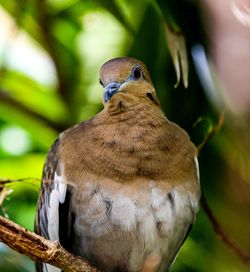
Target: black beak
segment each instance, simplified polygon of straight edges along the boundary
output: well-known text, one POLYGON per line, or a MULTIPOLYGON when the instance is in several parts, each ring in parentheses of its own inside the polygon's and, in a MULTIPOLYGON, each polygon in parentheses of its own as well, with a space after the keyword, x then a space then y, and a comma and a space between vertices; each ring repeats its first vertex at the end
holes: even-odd
POLYGON ((121 83, 117 82, 110 82, 105 88, 104 96, 104 100, 105 102, 109 101, 112 96, 119 91, 119 89, 121 85, 121 83))

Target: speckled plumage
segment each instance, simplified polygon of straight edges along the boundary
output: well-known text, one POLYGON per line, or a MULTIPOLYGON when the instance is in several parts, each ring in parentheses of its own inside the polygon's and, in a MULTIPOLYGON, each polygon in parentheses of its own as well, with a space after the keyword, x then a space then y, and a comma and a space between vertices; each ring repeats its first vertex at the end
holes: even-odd
MULTIPOLYGON (((93 118, 63 132, 52 148, 45 163, 42 187, 38 205, 36 228, 38 233, 50 239, 59 239, 68 250, 82 256, 103 271, 126 271, 131 272, 144 271, 164 271, 169 268, 179 250, 196 215, 200 193, 198 171, 196 161, 196 151, 186 132, 177 125, 167 120, 161 109, 149 75, 144 64, 134 58, 119 58, 110 61, 103 65, 100 72, 100 78, 106 92, 113 82, 119 83, 119 88, 107 96, 108 101, 104 101, 104 109, 93 118)), ((42 266, 37 265, 41 272, 42 266)))

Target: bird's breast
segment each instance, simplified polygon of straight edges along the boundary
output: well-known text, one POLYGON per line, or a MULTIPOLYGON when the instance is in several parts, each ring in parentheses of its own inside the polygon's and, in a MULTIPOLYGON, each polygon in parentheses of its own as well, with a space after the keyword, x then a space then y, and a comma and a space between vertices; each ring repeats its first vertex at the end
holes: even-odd
POLYGON ((73 192, 74 201, 73 208, 75 215, 75 222, 74 226, 77 239, 76 247, 77 253, 91 260, 99 260, 106 267, 110 266, 109 262, 112 258, 112 265, 122 266, 122 264, 129 268, 127 271, 139 271, 147 255, 153 253, 163 259, 166 266, 178 249, 186 234, 187 230, 194 219, 198 199, 188 190, 184 188, 172 187, 157 183, 152 180, 148 180, 137 186, 133 184, 127 185, 118 184, 111 181, 97 182, 90 182, 83 184, 73 192))
POLYGON ((172 177, 176 174, 176 165, 185 157, 184 153, 188 153, 187 148, 180 149, 179 142, 182 142, 178 138, 181 134, 178 130, 175 132, 176 127, 173 128, 171 124, 164 117, 158 118, 151 117, 139 114, 136 118, 126 115, 120 117, 119 122, 111 118, 99 123, 95 123, 87 129, 79 130, 73 142, 70 138, 64 141, 63 147, 68 153, 62 152, 67 163, 65 170, 70 179, 77 180, 85 174, 90 172, 105 177, 114 179, 118 182, 125 182, 142 177, 152 178, 157 180, 172 177))

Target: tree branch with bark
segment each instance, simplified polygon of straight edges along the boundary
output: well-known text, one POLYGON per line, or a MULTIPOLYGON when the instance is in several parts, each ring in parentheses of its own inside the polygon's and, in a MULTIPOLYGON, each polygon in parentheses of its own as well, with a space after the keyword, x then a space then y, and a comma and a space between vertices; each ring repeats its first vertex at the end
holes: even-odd
POLYGON ((90 265, 88 262, 79 257, 75 255, 70 253, 62 247, 58 241, 50 241, 30 231, 7 219, 1 216, 0 217, 0 241, 4 243, 14 250, 31 258, 32 260, 40 262, 48 263, 61 269, 66 272, 98 272, 98 270, 90 265))

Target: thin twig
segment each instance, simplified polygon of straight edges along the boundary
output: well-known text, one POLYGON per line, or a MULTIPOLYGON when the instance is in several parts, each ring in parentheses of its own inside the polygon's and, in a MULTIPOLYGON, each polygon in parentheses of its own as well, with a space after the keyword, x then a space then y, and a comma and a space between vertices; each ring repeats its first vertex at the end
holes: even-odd
POLYGON ((38 184, 35 182, 41 182, 41 179, 37 178, 27 177, 28 178, 12 179, 6 179, 0 178, 0 194, 1 192, 1 188, 5 187, 12 188, 10 187, 14 185, 14 183, 22 182, 24 184, 30 185, 34 187, 35 187, 38 191, 40 187, 40 183, 38 184))
POLYGON ((230 248, 231 248, 234 253, 247 265, 250 266, 250 257, 249 253, 248 253, 240 247, 238 243, 226 234, 223 228, 219 222, 216 218, 209 206, 206 199, 203 194, 201 198, 201 204, 210 221, 211 222, 215 232, 220 239, 230 248))
POLYGON ((14 184, 19 182, 26 183, 26 184, 34 186, 37 191, 39 190, 38 186, 35 187, 34 181, 40 181, 40 179, 35 178, 31 178, 13 179, 6 179, 0 178, 0 208, 2 211, 4 215, 4 216, 8 218, 8 214, 5 207, 4 208, 4 203, 5 199, 13 192, 12 186, 13 188, 14 184))
MULTIPOLYGON (((226 234, 222 226, 218 220, 217 220, 208 204, 204 194, 202 194, 201 200, 201 204, 206 214, 212 225, 214 230, 217 235, 235 254, 237 256, 242 260, 242 262, 249 266, 250 266, 250 254, 240 247, 240 245, 233 239, 226 234)), ((197 154, 199 155, 201 151, 211 138, 216 135, 216 134, 221 128, 224 122, 224 113, 221 113, 221 114, 217 123, 209 132, 205 137, 203 141, 197 146, 197 154)))
POLYGON ((29 257, 35 261, 48 263, 61 269, 66 272, 98 272, 98 270, 90 265, 88 262, 79 257, 72 254, 67 251, 61 246, 59 242, 55 241, 50 241, 34 233, 29 231, 13 222, 1 216, 0 217, 0 241, 3 242, 16 251, 29 257))
POLYGON ((208 141, 214 137, 219 130, 220 130, 224 123, 224 112, 222 112, 217 123, 207 134, 203 140, 199 145, 198 143, 197 150, 198 155, 199 155, 201 151, 208 142, 208 141))

